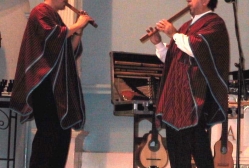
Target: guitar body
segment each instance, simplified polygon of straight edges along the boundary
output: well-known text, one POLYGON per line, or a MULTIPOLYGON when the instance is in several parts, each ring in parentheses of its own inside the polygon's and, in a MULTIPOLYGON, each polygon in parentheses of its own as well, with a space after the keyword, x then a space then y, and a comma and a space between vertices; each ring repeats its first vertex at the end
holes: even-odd
POLYGON ((152 135, 153 134, 149 133, 145 142, 141 144, 140 149, 139 155, 140 163, 142 166, 147 168, 150 167, 164 168, 167 165, 168 161, 168 157, 167 152, 162 142, 162 138, 160 134, 159 133, 156 142, 153 140, 152 135))
POLYGON ((226 152, 223 152, 221 151, 222 145, 221 139, 220 141, 217 141, 214 146, 214 167, 217 168, 234 168, 234 162, 232 157, 233 147, 232 143, 229 141, 227 141, 227 147, 226 152))

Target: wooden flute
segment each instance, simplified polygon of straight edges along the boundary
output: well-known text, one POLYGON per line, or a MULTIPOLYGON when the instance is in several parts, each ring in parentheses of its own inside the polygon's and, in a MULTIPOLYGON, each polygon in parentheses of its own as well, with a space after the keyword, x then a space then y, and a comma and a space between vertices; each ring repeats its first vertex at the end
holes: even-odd
MULTIPOLYGON (((186 7, 170 18, 169 17, 168 22, 173 22, 183 15, 188 11, 189 11, 189 7, 188 6, 186 7)), ((140 38, 140 41, 143 42, 144 42, 149 39, 149 37, 156 33, 157 32, 159 31, 156 29, 155 30, 148 33, 140 38)))
MULTIPOLYGON (((71 5, 67 2, 65 2, 65 5, 77 14, 79 15, 83 14, 83 13, 71 5)), ((99 26, 93 21, 89 21, 89 22, 93 27, 97 28, 99 26)))

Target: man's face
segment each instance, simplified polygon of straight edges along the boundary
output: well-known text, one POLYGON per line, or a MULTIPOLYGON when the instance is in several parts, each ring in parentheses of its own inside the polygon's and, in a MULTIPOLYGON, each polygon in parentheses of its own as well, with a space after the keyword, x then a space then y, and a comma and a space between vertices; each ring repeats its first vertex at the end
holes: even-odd
POLYGON ((206 13, 207 8, 207 4, 208 4, 210 0, 187 0, 187 2, 190 8, 190 12, 192 16, 193 16, 204 13, 205 11, 206 13))
POLYGON ((54 0, 54 6, 57 11, 60 10, 64 10, 65 8, 65 2, 68 2, 68 0, 54 0))

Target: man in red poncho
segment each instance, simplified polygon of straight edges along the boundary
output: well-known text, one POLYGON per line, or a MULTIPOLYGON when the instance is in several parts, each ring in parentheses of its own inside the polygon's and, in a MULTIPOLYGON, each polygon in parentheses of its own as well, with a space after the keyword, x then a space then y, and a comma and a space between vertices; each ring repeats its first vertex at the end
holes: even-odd
POLYGON ((83 128, 85 121, 85 110, 83 96, 79 77, 77 73, 76 60, 80 55, 82 50, 81 41, 82 32, 89 22, 94 21, 89 15, 80 15, 75 24, 68 27, 64 24, 58 13, 59 10, 65 9, 65 0, 45 0, 44 2, 36 6, 31 12, 24 34, 20 50, 13 90, 10 103, 10 109, 21 114, 21 123, 30 120, 34 117, 37 128, 37 131, 33 141, 30 162, 30 168, 64 168, 66 162, 71 136, 71 128, 78 130, 83 128))
MULTIPOLYGON (((157 33, 150 37, 151 42, 156 46, 156 53, 161 60, 165 63, 163 76, 161 80, 160 91, 158 97, 156 116, 166 124, 166 131, 167 145, 171 168, 191 168, 191 157, 192 155, 198 168, 214 168, 213 161, 209 138, 208 134, 206 130, 215 124, 223 122, 227 119, 228 93, 227 87, 229 67, 229 41, 227 29, 223 19, 213 12, 217 4, 217 0, 187 0, 192 19, 183 24, 178 31, 171 23, 164 19, 160 21, 156 24, 156 28, 160 31, 165 33, 168 37, 172 38, 169 45, 164 45, 161 41, 161 35, 157 33)), ((151 27, 147 32, 154 31, 151 27)))

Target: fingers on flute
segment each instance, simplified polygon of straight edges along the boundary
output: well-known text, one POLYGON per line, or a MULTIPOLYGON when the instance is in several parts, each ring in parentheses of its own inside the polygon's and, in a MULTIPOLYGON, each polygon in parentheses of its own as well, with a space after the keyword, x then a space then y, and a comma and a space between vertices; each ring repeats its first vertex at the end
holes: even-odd
POLYGON ((155 26, 154 28, 152 27, 149 28, 145 31, 148 33, 153 33, 158 30, 157 29, 155 26))
POLYGON ((152 31, 153 31, 153 27, 149 27, 150 28, 146 29, 146 32, 148 33, 152 31))
POLYGON ((86 11, 82 10, 81 9, 80 14, 84 15, 88 15, 88 13, 86 11))
POLYGON ((148 36, 149 35, 150 36, 156 33, 157 29, 152 27, 148 28, 146 31, 148 36))

